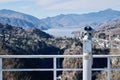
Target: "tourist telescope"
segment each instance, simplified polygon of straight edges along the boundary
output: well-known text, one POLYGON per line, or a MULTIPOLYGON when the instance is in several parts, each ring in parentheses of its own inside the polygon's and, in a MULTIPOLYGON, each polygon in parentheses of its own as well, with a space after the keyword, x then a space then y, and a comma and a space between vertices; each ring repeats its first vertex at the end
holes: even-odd
POLYGON ((90 26, 86 26, 84 29, 85 31, 83 41, 83 80, 91 80, 91 74, 92 74, 91 72, 92 62, 93 64, 92 60, 93 62, 92 53, 92 34, 94 31, 90 26))

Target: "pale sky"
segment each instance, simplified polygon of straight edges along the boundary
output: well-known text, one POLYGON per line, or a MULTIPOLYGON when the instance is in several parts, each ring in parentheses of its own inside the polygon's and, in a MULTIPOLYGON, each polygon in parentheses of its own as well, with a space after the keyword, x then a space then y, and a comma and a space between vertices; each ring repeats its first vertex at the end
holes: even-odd
POLYGON ((119 10, 120 12, 120 0, 0 0, 0 9, 9 9, 17 11, 24 13, 26 13, 37 17, 41 19, 42 18, 54 16, 61 14, 80 14, 92 12, 96 12, 100 10, 104 10, 110 8, 115 10, 119 10))

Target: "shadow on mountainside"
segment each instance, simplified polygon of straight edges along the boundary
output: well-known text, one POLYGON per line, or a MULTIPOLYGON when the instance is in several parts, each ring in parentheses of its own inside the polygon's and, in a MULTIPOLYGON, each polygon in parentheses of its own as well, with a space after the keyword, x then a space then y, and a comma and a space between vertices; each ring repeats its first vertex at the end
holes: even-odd
MULTIPOLYGON (((35 59, 37 58, 29 59, 31 58, 24 59, 26 58, 21 59, 17 58, 18 59, 3 59, 3 68, 6 69, 12 68, 17 69, 21 68, 24 69, 29 68, 27 69, 33 68, 31 69, 38 68, 36 69, 49 68, 53 68, 53 59, 51 58, 46 58, 48 59, 43 58, 37 59, 39 58, 35 59)), ((28 71, 26 72, 22 71, 10 72, 7 71, 3 72, 3 80, 53 80, 53 72, 51 71, 32 71, 28 72, 28 71)), ((1 43, 0 46, 0 54, 3 55, 21 55, 19 54, 23 55, 28 54, 28 55, 32 54, 33 56, 34 51, 30 52, 31 51, 27 51, 23 49, 16 47, 11 47, 1 43)), ((47 54, 49 55, 57 54, 60 49, 52 46, 45 46, 45 47, 41 49, 41 48, 36 50, 35 55, 44 55, 42 54, 47 55, 47 54), (38 51, 40 52, 37 52, 38 51), (50 51, 50 54, 49 53, 50 51)))
MULTIPOLYGON (((92 68, 107 68, 107 58, 93 58, 93 63, 92 68)), ((93 55, 108 55, 110 53, 110 49, 93 49, 93 55)), ((97 79, 97 75, 100 74, 101 71, 92 71, 92 80, 96 80, 97 79)))

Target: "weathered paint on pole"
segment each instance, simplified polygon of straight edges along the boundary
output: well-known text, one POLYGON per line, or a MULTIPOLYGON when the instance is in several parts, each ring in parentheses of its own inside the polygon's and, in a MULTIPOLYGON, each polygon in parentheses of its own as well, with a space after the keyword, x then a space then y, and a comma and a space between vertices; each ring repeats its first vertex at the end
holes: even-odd
MULTIPOLYGON (((87 29, 83 39, 83 80, 91 80, 92 79, 92 75, 91 77, 92 73, 92 35, 91 37, 92 32, 88 30, 87 29)), ((90 30, 91 30, 91 29, 90 28, 90 30)))

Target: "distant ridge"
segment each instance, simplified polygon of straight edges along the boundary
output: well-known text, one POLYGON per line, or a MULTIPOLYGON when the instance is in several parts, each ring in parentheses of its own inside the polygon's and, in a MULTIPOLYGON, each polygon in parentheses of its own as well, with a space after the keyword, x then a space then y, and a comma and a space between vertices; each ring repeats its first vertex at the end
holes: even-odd
POLYGON ((11 10, 6 9, 2 9, 1 11, 0 9, 0 23, 8 24, 13 26, 26 28, 29 27, 37 28, 42 29, 47 29, 48 27, 46 24, 37 18, 33 16, 26 14, 18 12, 11 10))
POLYGON ((50 25, 50 27, 79 27, 87 25, 96 26, 98 26, 102 24, 114 21, 116 19, 120 19, 120 11, 109 9, 105 9, 107 10, 98 11, 100 12, 95 12, 84 14, 69 14, 65 15, 63 14, 53 17, 49 17, 41 20, 44 22, 45 22, 45 23, 50 25))
POLYGON ((87 25, 93 26, 94 27, 99 26, 105 23, 109 23, 117 20, 120 20, 120 11, 109 9, 104 10, 97 12, 93 12, 85 14, 62 14, 52 17, 48 17, 43 19, 39 19, 33 16, 26 14, 11 10, 6 9, 2 9, 1 11, 0 9, 0 23, 4 24, 8 24, 13 26, 25 28, 31 27, 32 28, 37 28, 43 30, 53 28, 68 27, 81 27, 87 25))

